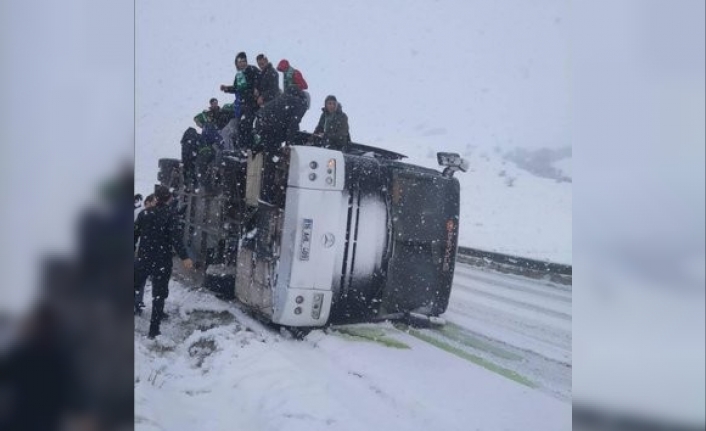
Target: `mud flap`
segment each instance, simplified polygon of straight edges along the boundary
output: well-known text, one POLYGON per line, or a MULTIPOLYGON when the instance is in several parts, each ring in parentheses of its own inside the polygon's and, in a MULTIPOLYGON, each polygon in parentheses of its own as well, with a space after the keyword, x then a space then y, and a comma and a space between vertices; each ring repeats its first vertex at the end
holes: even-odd
POLYGON ((258 207, 258 203, 260 196, 262 178, 263 156, 262 152, 253 155, 252 151, 248 151, 246 188, 246 205, 252 207, 258 207))

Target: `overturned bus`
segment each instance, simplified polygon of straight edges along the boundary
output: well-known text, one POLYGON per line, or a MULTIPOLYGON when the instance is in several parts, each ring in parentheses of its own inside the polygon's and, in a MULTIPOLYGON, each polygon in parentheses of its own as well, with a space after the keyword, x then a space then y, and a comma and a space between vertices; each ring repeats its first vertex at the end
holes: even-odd
POLYGON ((453 175, 456 170, 466 171, 466 162, 455 153, 437 153, 439 164, 445 167, 443 172, 401 162, 403 155, 374 147, 352 143, 345 153, 309 144, 311 135, 301 132, 301 145, 284 146, 273 158, 278 161, 269 175, 263 175, 263 155, 224 154, 209 174, 209 186, 192 191, 184 187, 180 160, 160 159, 160 184, 174 189, 181 209, 185 242, 200 270, 197 281, 224 298, 236 299, 258 315, 273 323, 291 327, 318 327, 328 324, 352 323, 404 318, 410 315, 433 317, 442 314, 447 308, 453 279, 459 224, 459 182, 453 175), (276 198, 262 201, 261 190, 274 186, 276 198))

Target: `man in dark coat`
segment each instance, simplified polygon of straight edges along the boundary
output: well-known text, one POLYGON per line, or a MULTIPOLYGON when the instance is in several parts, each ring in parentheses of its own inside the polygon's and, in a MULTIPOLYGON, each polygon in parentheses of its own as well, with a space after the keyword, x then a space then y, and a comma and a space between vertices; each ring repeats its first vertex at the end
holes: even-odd
MULTIPOLYGON (((160 324, 163 317, 164 304, 169 292, 168 285, 172 270, 172 248, 176 251, 185 268, 190 270, 193 266, 193 262, 188 256, 181 236, 176 213, 170 204, 172 195, 168 188, 158 185, 154 193, 157 199, 156 205, 152 208, 145 210, 142 217, 135 224, 135 241, 139 238, 140 244, 134 266, 134 284, 136 295, 150 276, 152 280, 152 311, 148 337, 153 338, 160 334, 160 324)), ((142 311, 136 301, 135 308, 136 313, 142 311)))
POLYGON ((299 125, 307 109, 306 103, 306 99, 302 91, 297 86, 291 86, 285 90, 282 96, 265 105, 257 114, 256 134, 259 138, 259 142, 256 150, 263 146, 265 150, 273 150, 279 148, 280 144, 285 141, 291 144, 299 131, 299 125))
POLYGON ((253 123, 258 106, 255 94, 258 87, 259 87, 260 73, 258 69, 252 65, 248 65, 246 53, 241 52, 237 54, 235 61, 237 72, 232 86, 221 85, 220 89, 225 92, 230 93, 237 93, 238 99, 240 100, 241 116, 239 123, 238 144, 241 148, 251 148, 253 139, 252 134, 253 123))
POLYGON ((256 135, 256 144, 254 150, 263 151, 263 180, 262 199, 270 203, 276 188, 274 184, 274 173, 277 168, 279 157, 276 162, 274 158, 278 153, 282 142, 289 144, 293 143, 299 131, 299 125, 307 109, 306 95, 296 86, 287 87, 283 94, 266 105, 258 112, 255 129, 256 135))
POLYGON ((280 95, 281 93, 279 85, 279 76, 277 72, 264 54, 259 54, 257 57, 257 63, 260 70, 260 78, 259 85, 257 89, 257 100, 258 106, 262 106, 280 95))
POLYGON ((314 135, 321 138, 323 147, 346 152, 351 140, 349 132, 348 117, 342 110, 342 106, 337 101, 336 96, 330 95, 325 98, 325 105, 322 109, 322 113, 318 123, 314 131, 314 135))

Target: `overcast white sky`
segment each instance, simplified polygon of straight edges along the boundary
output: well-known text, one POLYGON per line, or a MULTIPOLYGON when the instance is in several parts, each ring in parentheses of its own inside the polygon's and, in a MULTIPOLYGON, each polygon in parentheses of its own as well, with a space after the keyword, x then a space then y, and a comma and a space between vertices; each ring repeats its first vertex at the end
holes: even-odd
POLYGON ((228 0, 215 0, 203 3, 158 1, 136 2, 136 190, 149 190, 155 180, 158 158, 179 156, 181 135, 213 95, 225 104, 234 98, 219 91, 219 85, 233 83, 235 54, 244 50, 253 64, 258 53, 265 53, 274 64, 284 57, 302 71, 309 84, 313 104, 301 123, 302 130, 314 130, 325 95, 335 94, 348 115, 353 140, 394 150, 410 156, 409 161, 436 168, 436 151, 456 151, 469 158, 474 170, 460 177, 462 188, 462 245, 571 263, 571 185, 535 179, 528 173, 510 190, 497 172, 510 169, 477 156, 487 153, 498 159, 502 155, 486 148, 569 146, 569 69, 567 3, 562 1, 522 2, 471 2, 451 0, 416 2, 401 1, 341 1, 313 0, 294 5, 267 0, 244 5, 228 0), (473 146, 487 147, 473 153, 473 146))
MULTIPOLYGON (((327 94, 335 94, 350 116, 353 140, 374 144, 384 143, 393 135, 398 142, 401 135, 413 139, 434 136, 443 140, 445 150, 460 149, 468 144, 496 146, 553 147, 569 145, 569 82, 568 3, 564 1, 531 1, 473 2, 454 0, 411 2, 399 0, 330 2, 321 0, 284 4, 270 0, 247 3, 219 0, 202 3, 159 0, 136 3, 136 97, 138 138, 172 140, 175 144, 195 113, 204 108, 209 97, 219 96, 218 85, 231 82, 234 74, 233 62, 236 52, 245 51, 253 64, 257 53, 264 52, 273 63, 285 57, 306 75, 312 97, 312 108, 303 121, 302 128, 311 130, 319 117, 317 111, 327 94), (156 131, 155 124, 164 124, 164 129, 156 131)), ((226 102, 233 97, 222 95, 226 102)))

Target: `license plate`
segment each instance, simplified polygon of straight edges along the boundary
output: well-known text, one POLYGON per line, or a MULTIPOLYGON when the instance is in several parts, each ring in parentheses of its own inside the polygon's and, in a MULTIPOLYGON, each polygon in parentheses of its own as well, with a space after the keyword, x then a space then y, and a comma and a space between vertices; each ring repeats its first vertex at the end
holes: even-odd
POLYGON ((313 225, 313 219, 308 219, 304 218, 302 226, 302 238, 300 250, 300 260, 308 261, 309 260, 311 245, 311 240, 313 225))

